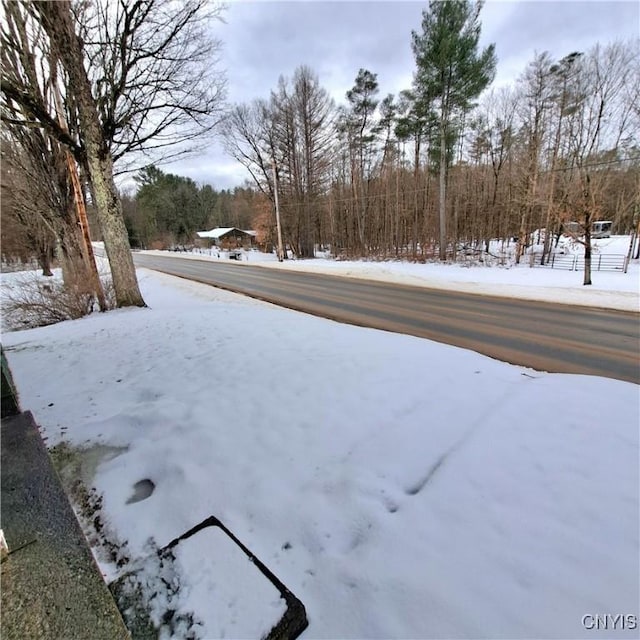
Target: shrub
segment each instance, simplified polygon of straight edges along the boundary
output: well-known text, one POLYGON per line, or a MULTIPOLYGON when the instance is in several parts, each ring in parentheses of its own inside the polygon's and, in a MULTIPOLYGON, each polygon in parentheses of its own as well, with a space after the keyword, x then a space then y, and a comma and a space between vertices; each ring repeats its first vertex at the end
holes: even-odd
MULTIPOLYGON (((45 278, 32 272, 27 275, 3 284, 2 300, 3 324, 7 330, 17 330, 50 325, 62 321, 81 318, 98 309, 95 294, 82 285, 67 286, 58 278, 45 278)), ((102 278, 108 308, 115 308, 115 297, 111 280, 106 278, 102 278)))

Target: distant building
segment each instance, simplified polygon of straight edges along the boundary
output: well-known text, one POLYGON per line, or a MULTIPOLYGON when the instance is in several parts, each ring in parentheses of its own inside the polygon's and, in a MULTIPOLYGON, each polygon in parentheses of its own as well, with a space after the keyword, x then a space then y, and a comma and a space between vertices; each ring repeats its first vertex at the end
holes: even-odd
POLYGON ((215 246, 224 249, 233 249, 242 247, 246 248, 250 248, 254 246, 256 241, 256 231, 250 230, 244 230, 232 227, 226 228, 217 228, 207 231, 203 231, 197 232, 197 237, 196 244, 199 246, 215 246))

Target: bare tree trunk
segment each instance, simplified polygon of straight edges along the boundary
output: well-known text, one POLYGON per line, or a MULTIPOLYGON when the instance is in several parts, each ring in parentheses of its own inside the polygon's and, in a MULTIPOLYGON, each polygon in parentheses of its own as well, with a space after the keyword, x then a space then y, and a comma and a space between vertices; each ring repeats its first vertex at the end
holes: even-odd
POLYGON ((81 41, 75 33, 70 4, 64 0, 57 2, 38 2, 33 4, 42 17, 43 26, 58 50, 59 58, 69 75, 71 84, 74 88, 79 117, 85 143, 87 167, 95 195, 99 222, 112 275, 117 306, 146 306, 139 289, 118 193, 113 178, 113 160, 103 135, 89 80, 86 74, 81 41))
POLYGON ((130 249, 119 197, 113 178, 113 168, 112 159, 108 150, 100 149, 100 141, 87 134, 87 157, 92 183, 94 188, 99 222, 112 275, 113 283, 118 307, 135 306, 146 306, 139 290, 134 263, 130 249))
POLYGON ((51 249, 47 243, 41 247, 38 256, 38 262, 40 267, 42 271, 42 275, 48 277, 54 276, 51 270, 51 249))
POLYGON ((446 225, 446 171, 447 167, 446 154, 446 131, 443 125, 441 128, 440 151, 439 184, 440 195, 439 196, 439 260, 446 261, 447 238, 446 225))
POLYGON ((585 247, 584 270, 584 276, 583 285, 592 285, 591 274, 591 231, 590 216, 587 216, 587 224, 585 230, 585 247))
POLYGON ((584 201, 584 221, 585 241, 584 278, 583 285, 592 285, 591 274, 591 255, 592 251, 591 240, 592 208, 590 200, 592 195, 591 190, 590 177, 588 173, 587 173, 585 181, 585 188, 583 189, 584 201))
POLYGON ((80 234, 74 210, 69 212, 69 223, 61 223, 57 230, 58 243, 56 252, 62 271, 63 280, 65 287, 72 288, 83 287, 90 290, 92 279, 83 249, 83 240, 80 234))
POLYGON ((526 242, 525 238, 526 234, 526 220, 527 218, 525 209, 522 214, 520 222, 519 233, 517 241, 516 256, 516 264, 519 264, 521 258, 526 248, 526 242))
POLYGON ((103 287, 98 272, 90 236, 83 194, 80 184, 76 165, 71 153, 67 150, 65 153, 69 174, 73 188, 77 217, 81 233, 86 261, 88 266, 88 274, 101 311, 105 312, 108 308, 103 287))

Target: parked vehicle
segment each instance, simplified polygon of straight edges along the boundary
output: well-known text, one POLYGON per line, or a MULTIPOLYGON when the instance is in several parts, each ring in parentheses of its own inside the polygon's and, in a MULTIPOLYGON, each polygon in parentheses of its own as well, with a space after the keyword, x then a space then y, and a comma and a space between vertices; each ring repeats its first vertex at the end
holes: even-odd
POLYGON ((592 232, 591 234, 592 238, 607 238, 611 237, 612 221, 596 221, 592 223, 592 232))
MULTIPOLYGON (((595 239, 602 238, 607 238, 611 237, 612 221, 594 221, 591 226, 591 237, 595 239)), ((564 222, 564 230, 569 234, 575 236, 584 236, 584 226, 577 222, 564 222)))

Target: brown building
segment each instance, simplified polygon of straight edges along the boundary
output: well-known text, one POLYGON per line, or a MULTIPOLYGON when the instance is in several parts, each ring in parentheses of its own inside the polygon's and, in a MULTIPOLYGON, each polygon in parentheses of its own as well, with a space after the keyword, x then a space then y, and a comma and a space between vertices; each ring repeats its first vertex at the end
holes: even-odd
POLYGON ((215 246, 222 249, 251 248, 256 244, 256 231, 244 230, 232 227, 229 228, 216 228, 209 231, 205 231, 197 232, 197 236, 196 245, 203 247, 215 246))

